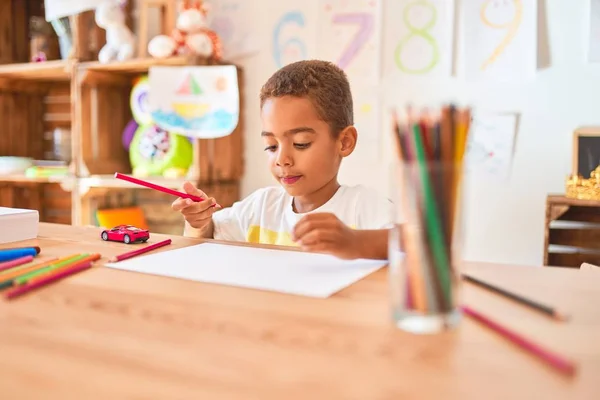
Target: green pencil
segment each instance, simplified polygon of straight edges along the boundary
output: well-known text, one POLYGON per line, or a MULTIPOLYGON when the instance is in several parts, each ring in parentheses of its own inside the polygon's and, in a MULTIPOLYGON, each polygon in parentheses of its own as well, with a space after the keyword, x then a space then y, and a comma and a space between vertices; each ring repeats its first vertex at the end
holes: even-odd
POLYGON ((52 264, 48 266, 25 274, 14 278, 14 284, 17 285, 25 284, 29 280, 34 277, 61 267, 89 256, 89 254, 85 253, 70 258, 58 263, 52 264))

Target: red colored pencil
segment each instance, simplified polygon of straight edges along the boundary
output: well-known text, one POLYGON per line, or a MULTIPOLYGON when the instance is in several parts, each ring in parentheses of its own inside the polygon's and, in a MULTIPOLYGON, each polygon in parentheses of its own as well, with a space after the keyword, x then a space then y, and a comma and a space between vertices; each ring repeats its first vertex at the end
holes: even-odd
POLYGON ((4 294, 7 299, 12 299, 21 295, 27 293, 36 288, 43 286, 79 272, 87 269, 92 266, 92 261, 88 261, 83 264, 79 264, 71 268, 63 270, 59 273, 53 274, 46 277, 46 278, 37 280, 11 289, 4 294))
POLYGON ((118 179, 124 180, 138 185, 146 187, 165 193, 173 195, 179 197, 183 198, 187 198, 197 202, 203 201, 204 199, 200 197, 188 194, 158 185, 145 181, 126 175, 118 173, 115 173, 114 177, 118 179))
POLYGON ((463 312, 478 321, 495 331, 515 344, 541 359, 554 368, 568 375, 573 375, 576 369, 576 365, 572 361, 568 360, 563 357, 548 350, 513 331, 512 331, 487 317, 467 306, 463 305, 461 308, 463 312))
POLYGON ((149 245, 117 256, 108 260, 111 262, 117 262, 134 257, 141 254, 148 252, 160 247, 171 244, 171 239, 166 239, 166 240, 149 245))
POLYGON ((8 261, 0 263, 0 271, 3 271, 32 261, 34 257, 30 255, 8 261))

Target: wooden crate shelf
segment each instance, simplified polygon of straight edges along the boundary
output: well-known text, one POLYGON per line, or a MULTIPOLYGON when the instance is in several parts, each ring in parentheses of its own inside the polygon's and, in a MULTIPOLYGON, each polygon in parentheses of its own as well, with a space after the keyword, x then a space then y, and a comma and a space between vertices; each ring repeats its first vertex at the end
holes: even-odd
MULTIPOLYGON (((37 208, 43 221, 81 225, 94 224, 95 209, 139 205, 147 213, 153 232, 182 233, 183 219, 169 209, 174 197, 152 191, 114 178, 114 172, 131 173, 129 154, 122 146, 122 132, 132 117, 129 105, 130 93, 135 79, 146 74, 152 66, 225 65, 229 63, 194 57, 174 57, 166 59, 139 58, 123 62, 100 63, 96 61, 98 52, 105 42, 105 32, 95 25, 93 12, 85 12, 70 18, 73 37, 72 58, 35 63, 27 62, 30 56, 25 22, 32 15, 43 16, 40 6, 42 0, 0 0, 0 81, 0 116, 5 134, 0 135, 0 156, 15 156, 43 160, 50 149, 48 142, 44 140, 45 134, 60 129, 70 134, 71 154, 70 176, 28 177, 23 174, 0 176, 0 206, 37 208)), ((243 152, 243 117, 241 114, 238 125, 230 137, 207 140, 193 140, 194 162, 186 179, 149 178, 153 183, 180 190, 185 180, 190 180, 219 199, 220 205, 227 206, 239 199, 241 179, 244 171, 243 152)), ((238 68, 240 101, 243 101, 243 72, 238 68)), ((132 26, 132 2, 128 2, 127 23, 132 26)))
POLYGON ((548 195, 546 203, 546 209, 544 255, 543 265, 579 268, 582 263, 600 264, 600 201, 588 201, 568 198, 562 195, 548 195))

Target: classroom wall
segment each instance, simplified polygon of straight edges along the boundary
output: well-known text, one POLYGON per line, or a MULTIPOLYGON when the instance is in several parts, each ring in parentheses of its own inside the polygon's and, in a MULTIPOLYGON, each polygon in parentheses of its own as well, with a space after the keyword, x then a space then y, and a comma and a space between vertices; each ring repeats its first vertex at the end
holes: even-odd
MULTIPOLYGON (((546 194, 564 192, 564 180, 570 168, 572 130, 581 125, 600 125, 600 103, 596 97, 600 90, 600 66, 586 64, 586 58, 589 0, 566 1, 562 0, 538 1, 538 72, 533 80, 521 83, 473 83, 461 76, 427 81, 405 81, 384 77, 375 89, 381 99, 380 132, 360 132, 360 137, 374 137, 380 139, 381 159, 376 162, 365 162, 358 156, 342 167, 341 182, 348 184, 367 184, 383 194, 390 194, 390 162, 392 156, 389 144, 387 110, 392 106, 409 102, 434 105, 440 102, 453 100, 479 108, 492 111, 520 113, 512 173, 507 181, 477 177, 468 179, 466 197, 468 207, 466 218, 465 259, 472 260, 533 265, 541 265, 543 249, 543 230, 546 194)), ((306 0, 299 2, 271 0, 254 0, 247 12, 248 29, 261 51, 232 60, 244 67, 245 81, 246 170, 242 191, 244 196, 263 186, 275 184, 267 169, 261 140, 258 95, 261 85, 276 69, 273 57, 273 29, 282 12, 294 8, 305 14, 306 29, 313 31, 312 40, 317 41, 315 22, 318 0, 306 0)), ((315 44, 307 42, 309 54, 315 44)))

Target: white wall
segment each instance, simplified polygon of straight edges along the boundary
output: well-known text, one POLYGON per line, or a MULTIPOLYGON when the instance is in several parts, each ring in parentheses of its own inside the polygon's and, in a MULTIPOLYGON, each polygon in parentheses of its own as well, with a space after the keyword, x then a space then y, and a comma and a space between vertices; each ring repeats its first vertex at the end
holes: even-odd
MULTIPOLYGON (((512 176, 506 183, 471 179, 468 183, 467 201, 469 205, 466 224, 467 230, 465 257, 470 260, 537 265, 542 263, 544 212, 546 194, 564 192, 564 179, 569 172, 572 130, 581 125, 600 125, 600 66, 587 65, 585 61, 589 12, 589 0, 543 0, 538 3, 540 14, 538 23, 539 39, 538 63, 542 67, 534 80, 521 84, 472 84, 461 77, 423 83, 415 82, 400 82, 385 78, 379 86, 382 103, 382 160, 374 165, 363 166, 360 160, 354 160, 354 166, 344 166, 341 174, 342 184, 366 183, 383 193, 388 193, 390 185, 388 171, 392 154, 385 151, 389 142, 388 122, 385 110, 394 105, 403 105, 408 101, 434 104, 440 101, 454 100, 487 110, 520 112, 520 120, 512 176)), ((243 196, 262 186, 275 184, 266 167, 263 145, 259 136, 260 128, 258 94, 262 84, 276 69, 272 55, 272 29, 275 20, 290 4, 303 11, 307 19, 307 29, 314 29, 317 0, 306 0, 299 2, 288 0, 253 0, 249 20, 256 21, 254 26, 261 51, 255 55, 232 60, 244 67, 246 85, 244 114, 246 131, 246 174, 243 181, 243 196)))

